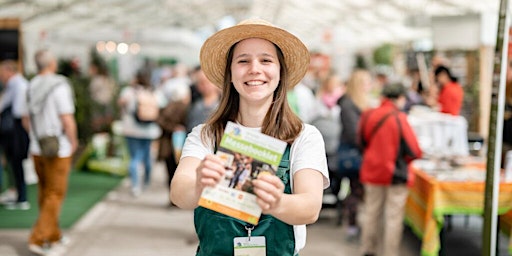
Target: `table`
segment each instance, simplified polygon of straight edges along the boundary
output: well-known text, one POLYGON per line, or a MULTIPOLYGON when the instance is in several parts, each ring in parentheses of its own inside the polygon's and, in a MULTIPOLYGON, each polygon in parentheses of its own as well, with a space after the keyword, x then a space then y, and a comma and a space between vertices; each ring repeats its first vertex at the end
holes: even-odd
POLYGON ((408 121, 415 133, 422 151, 426 154, 445 156, 469 156, 468 129, 468 124, 466 120, 463 116, 457 116, 433 111, 429 108, 423 106, 412 108, 408 115, 408 121))
MULTIPOLYGON (((458 170, 444 171, 439 172, 435 171, 425 171, 412 164, 411 166, 415 175, 415 181, 414 185, 410 190, 409 196, 407 200, 405 212, 405 221, 422 241, 421 255, 425 256, 438 255, 441 248, 440 236, 444 223, 444 216, 460 214, 469 215, 483 215, 485 183, 481 177, 485 177, 485 167, 483 162, 472 166, 466 166, 458 170)), ((501 182, 499 190, 498 211, 501 220, 499 226, 503 229, 509 229, 504 233, 510 233, 512 225, 512 183, 508 182, 501 182)), ((512 252, 512 242, 509 235, 509 252, 512 252)))

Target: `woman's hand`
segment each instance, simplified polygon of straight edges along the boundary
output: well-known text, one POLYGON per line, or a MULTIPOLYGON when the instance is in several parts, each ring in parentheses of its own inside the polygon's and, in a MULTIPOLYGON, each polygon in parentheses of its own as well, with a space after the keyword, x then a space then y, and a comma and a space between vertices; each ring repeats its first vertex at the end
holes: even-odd
POLYGON ((222 179, 225 173, 225 169, 223 161, 218 157, 214 155, 207 155, 200 163, 196 170, 196 191, 199 195, 204 188, 208 186, 212 187, 219 183, 222 179))
POLYGON ((254 192, 257 196, 257 204, 261 207, 264 214, 270 214, 278 208, 280 204, 282 197, 284 193, 284 185, 282 181, 278 177, 274 175, 262 175, 260 174, 257 179, 252 181, 254 188, 254 192))

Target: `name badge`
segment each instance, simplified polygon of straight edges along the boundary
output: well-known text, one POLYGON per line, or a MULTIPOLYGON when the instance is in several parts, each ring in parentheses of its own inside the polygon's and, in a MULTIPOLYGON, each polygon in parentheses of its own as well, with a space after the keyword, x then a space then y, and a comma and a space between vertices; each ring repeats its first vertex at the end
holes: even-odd
POLYGON ((252 236, 248 237, 234 237, 234 256, 266 256, 266 242, 264 236, 252 236))

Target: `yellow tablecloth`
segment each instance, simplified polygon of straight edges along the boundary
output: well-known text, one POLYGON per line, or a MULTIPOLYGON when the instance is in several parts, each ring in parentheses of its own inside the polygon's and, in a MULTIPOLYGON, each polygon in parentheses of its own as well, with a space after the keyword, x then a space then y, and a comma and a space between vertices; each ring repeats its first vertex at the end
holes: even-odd
MULTIPOLYGON (((444 215, 467 214, 483 215, 485 183, 482 181, 441 181, 417 168, 413 167, 415 175, 415 182, 410 191, 406 206, 405 221, 422 240, 421 256, 438 255, 440 248, 440 233, 444 223, 444 215)), ((498 214, 502 216, 502 228, 506 228, 507 220, 504 216, 510 216, 508 229, 512 228, 512 213, 508 211, 512 210, 512 183, 501 183, 499 190, 498 214)), ((512 252, 512 240, 509 240, 509 251, 512 252)), ((483 165, 479 166, 483 171, 483 165)))

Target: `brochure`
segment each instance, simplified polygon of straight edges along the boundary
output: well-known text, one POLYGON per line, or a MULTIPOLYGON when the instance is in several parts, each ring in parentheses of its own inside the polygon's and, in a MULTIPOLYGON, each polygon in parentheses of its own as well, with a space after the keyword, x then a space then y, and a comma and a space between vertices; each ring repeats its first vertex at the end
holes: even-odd
POLYGON ((208 187, 203 190, 199 202, 200 206, 213 210, 255 225, 258 223, 262 210, 256 202, 256 196, 253 192, 252 180, 257 178, 260 175, 275 175, 283 154, 286 148, 286 142, 280 140, 264 134, 256 130, 242 126, 232 122, 228 122, 219 147, 216 153, 219 157, 225 161, 226 174, 221 182, 216 187, 208 187))

